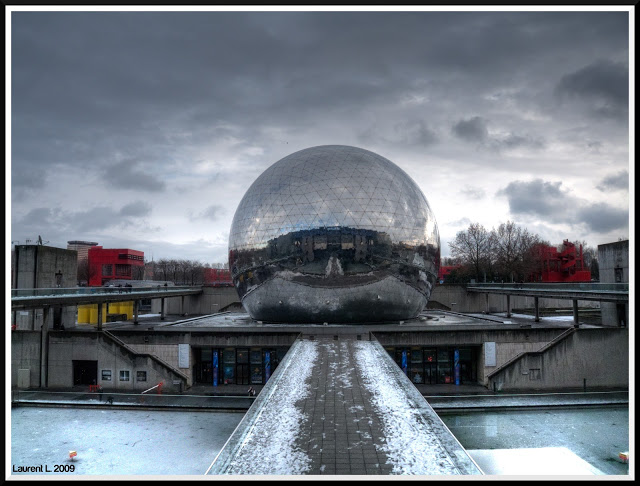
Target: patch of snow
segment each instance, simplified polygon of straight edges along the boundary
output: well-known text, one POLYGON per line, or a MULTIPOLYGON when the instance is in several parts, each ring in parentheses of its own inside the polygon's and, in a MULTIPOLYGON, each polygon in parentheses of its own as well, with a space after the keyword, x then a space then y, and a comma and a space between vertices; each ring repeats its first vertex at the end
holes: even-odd
POLYGON ((271 394, 263 405, 251 429, 246 436, 240 449, 227 469, 226 474, 245 474, 249 471, 256 475, 300 475, 309 470, 311 461, 305 452, 298 449, 295 445, 302 424, 306 419, 302 412, 296 408, 295 404, 309 395, 310 387, 307 381, 311 374, 313 365, 318 357, 317 342, 303 341, 300 345, 299 354, 303 355, 305 359, 292 359, 287 375, 288 380, 277 383, 277 392, 271 394))
MULTIPOLYGON (((560 315, 556 316, 541 316, 541 320, 548 321, 573 321, 573 315, 560 315)), ((535 316, 531 315, 522 314, 518 314, 512 313, 511 316, 515 317, 527 319, 531 319, 531 320, 535 319, 535 316)))
POLYGON ((387 363, 378 356, 372 343, 364 342, 354 342, 356 364, 364 386, 372 394, 372 401, 377 414, 381 419, 386 443, 379 448, 388 456, 388 462, 393 465, 392 474, 427 475, 448 475, 461 474, 435 433, 395 380, 388 380, 393 371, 386 368, 387 363))

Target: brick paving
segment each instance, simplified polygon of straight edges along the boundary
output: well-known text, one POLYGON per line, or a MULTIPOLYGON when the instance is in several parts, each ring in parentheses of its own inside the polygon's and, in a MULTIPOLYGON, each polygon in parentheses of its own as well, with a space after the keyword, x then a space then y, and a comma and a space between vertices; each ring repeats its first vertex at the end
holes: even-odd
POLYGON ((354 351, 350 345, 354 341, 340 335, 340 343, 328 337, 318 338, 318 358, 311 377, 311 395, 298 404, 307 419, 301 429, 296 445, 306 451, 311 460, 311 469, 308 474, 331 474, 341 475, 390 474, 391 466, 387 464, 387 455, 379 449, 385 440, 380 433, 383 429, 379 418, 374 410, 370 394, 360 381, 360 377, 354 362, 354 351))

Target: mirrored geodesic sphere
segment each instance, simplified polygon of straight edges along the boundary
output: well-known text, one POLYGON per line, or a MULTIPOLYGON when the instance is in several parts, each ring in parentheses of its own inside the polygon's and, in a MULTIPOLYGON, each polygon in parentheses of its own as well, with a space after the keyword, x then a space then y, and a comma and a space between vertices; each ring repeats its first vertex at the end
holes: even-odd
POLYGON ((417 316, 425 307, 438 274, 440 258, 440 242, 435 218, 423 193, 406 173, 384 157, 363 149, 347 146, 328 145, 304 149, 285 157, 271 166, 260 175, 244 195, 235 214, 230 232, 229 265, 234 283, 245 308, 254 319, 271 322, 324 323, 358 323, 402 320, 417 316))

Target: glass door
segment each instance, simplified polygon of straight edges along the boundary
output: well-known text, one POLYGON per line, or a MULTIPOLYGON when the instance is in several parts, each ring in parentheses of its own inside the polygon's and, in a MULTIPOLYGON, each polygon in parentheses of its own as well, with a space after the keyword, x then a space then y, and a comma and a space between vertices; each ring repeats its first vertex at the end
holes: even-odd
POLYGON ((436 369, 437 365, 436 356, 436 348, 428 348, 423 351, 424 359, 424 380, 425 384, 436 384, 436 369))

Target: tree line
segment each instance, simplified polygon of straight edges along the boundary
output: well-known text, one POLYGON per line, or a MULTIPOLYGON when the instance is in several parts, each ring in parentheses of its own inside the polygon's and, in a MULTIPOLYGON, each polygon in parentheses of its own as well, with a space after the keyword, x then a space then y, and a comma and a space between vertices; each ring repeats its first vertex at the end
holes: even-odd
MULTIPOLYGON (((228 264, 219 263, 209 264, 194 260, 180 259, 162 259, 155 261, 146 261, 144 266, 131 266, 131 280, 156 280, 171 281, 178 285, 201 285, 205 283, 205 269, 228 269, 228 264)), ((78 262, 77 273, 77 277, 79 285, 86 285, 92 276, 88 261, 86 259, 78 262)))
POLYGON ((217 263, 211 264, 193 260, 181 259, 161 259, 153 262, 147 262, 145 266, 151 267, 149 271, 145 272, 145 279, 171 281, 178 285, 200 285, 205 283, 205 269, 228 269, 228 264, 217 263))
MULTIPOLYGON (((549 242, 542 239, 539 235, 508 221, 489 231, 479 223, 473 223, 465 230, 458 232, 449 245, 452 257, 443 259, 443 265, 460 267, 453 270, 447 277, 449 283, 462 283, 474 279, 479 282, 486 281, 509 282, 526 281, 541 268, 540 245, 551 246, 549 242)), ((592 278, 598 278, 597 250, 587 246, 586 242, 574 241, 577 250, 582 244, 585 268, 591 270, 592 278)))

